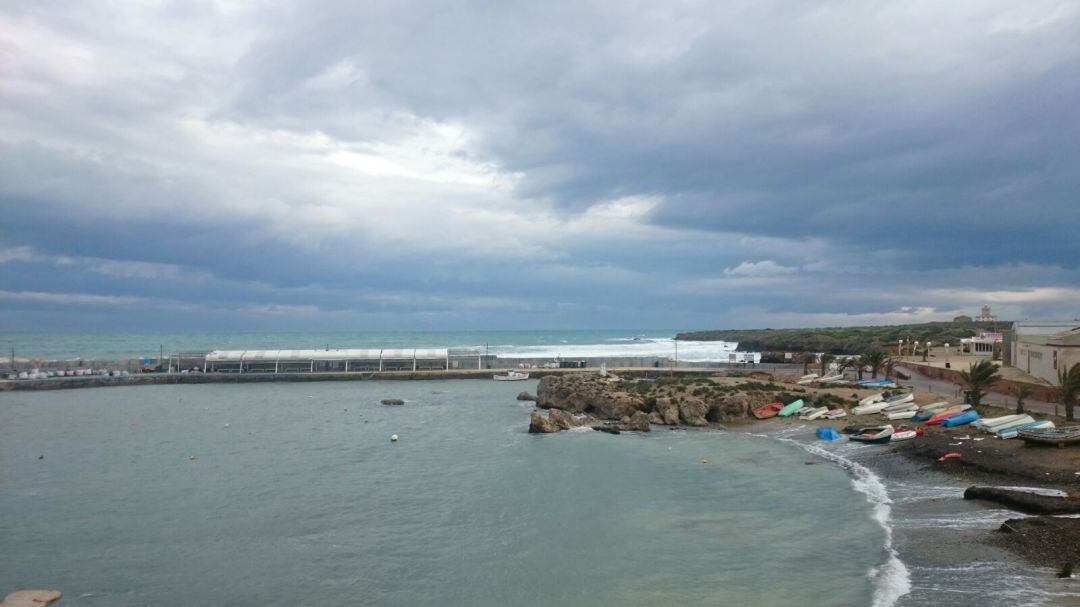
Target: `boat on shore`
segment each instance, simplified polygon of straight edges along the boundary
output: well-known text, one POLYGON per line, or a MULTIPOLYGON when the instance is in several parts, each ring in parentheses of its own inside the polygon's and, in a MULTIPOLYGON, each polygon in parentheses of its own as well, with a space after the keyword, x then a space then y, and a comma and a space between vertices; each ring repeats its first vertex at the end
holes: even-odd
POLYGON ((819 408, 814 408, 809 411, 802 414, 801 418, 808 420, 813 420, 818 419, 824 416, 828 411, 828 407, 817 407, 819 408))
POLYGON ((952 407, 936 414, 926 420, 926 425, 939 425, 943 420, 963 413, 972 407, 968 404, 963 404, 952 407))
POLYGON ((979 419, 979 414, 973 410, 969 410, 942 420, 940 425, 944 427, 954 427, 971 423, 979 419))
POLYGON ((792 415, 804 406, 804 403, 802 399, 796 399, 796 400, 783 407, 778 413, 779 416, 784 417, 788 417, 792 415))
POLYGON ((879 393, 865 397, 858 402, 858 406, 864 406, 873 404, 884 400, 884 396, 883 393, 879 393))
POLYGON ((847 416, 847 412, 843 409, 838 408, 836 409, 831 409, 825 413, 824 418, 829 419, 837 419, 842 418, 847 416))
POLYGON ((502 375, 494 375, 493 378, 496 381, 520 381, 529 379, 529 372, 522 372, 514 370, 507 370, 506 374, 502 375))
POLYGON ((1003 430, 997 433, 999 439, 1009 439, 1016 438, 1021 430, 1036 430, 1051 429, 1055 428, 1054 422, 1047 420, 1039 420, 1032 423, 1003 430))
POLYGON ((849 436, 849 440, 870 444, 884 444, 890 442, 895 428, 891 425, 884 425, 886 426, 868 427, 859 429, 856 433, 849 436))
POLYGON ((922 429, 914 429, 903 427, 894 430, 891 440, 891 442, 910 440, 923 435, 922 429))
POLYGON ((1018 431, 1018 437, 1028 444, 1033 444, 1054 445, 1060 447, 1075 445, 1080 445, 1080 426, 1069 426, 1060 428, 1028 429, 1022 429, 1018 431))
POLYGON ((766 419, 774 417, 786 406, 782 403, 774 402, 756 408, 751 411, 756 419, 766 419))
POLYGON ((806 385, 814 382, 818 378, 818 374, 813 373, 802 376, 797 382, 797 384, 802 385, 806 385))
POLYGON ((892 420, 912 419, 918 413, 913 409, 907 409, 909 410, 891 411, 882 412, 887 419, 892 420))

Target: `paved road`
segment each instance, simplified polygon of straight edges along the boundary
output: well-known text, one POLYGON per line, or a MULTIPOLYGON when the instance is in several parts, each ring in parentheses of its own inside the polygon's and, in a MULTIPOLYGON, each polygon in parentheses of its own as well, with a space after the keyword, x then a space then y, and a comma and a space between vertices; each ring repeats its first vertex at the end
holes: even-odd
MULTIPOLYGON (((929 378, 922 375, 915 369, 898 365, 897 370, 912 378, 908 380, 903 380, 903 384, 910 385, 917 389, 929 391, 956 402, 962 402, 964 389, 949 381, 929 378)), ((990 392, 983 399, 983 403, 1014 409, 1016 404, 1016 398, 1006 393, 990 392)), ((1056 405, 1059 409, 1060 415, 1064 415, 1063 406, 1031 399, 1025 399, 1024 405, 1027 410, 1043 413, 1054 414, 1056 405)))

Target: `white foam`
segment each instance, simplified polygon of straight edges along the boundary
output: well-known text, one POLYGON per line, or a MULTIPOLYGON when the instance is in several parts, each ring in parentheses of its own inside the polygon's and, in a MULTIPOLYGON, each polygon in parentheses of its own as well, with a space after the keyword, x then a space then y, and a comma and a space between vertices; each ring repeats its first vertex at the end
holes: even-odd
MULTIPOLYGON (((615 339, 595 344, 560 344, 524 346, 516 345, 490 346, 487 350, 500 357, 509 358, 553 358, 558 357, 563 359, 601 357, 651 358, 655 357, 674 359, 676 354, 676 340, 669 338, 643 338, 639 339, 615 339)), ((738 345, 738 342, 714 341, 677 341, 678 360, 689 362, 729 362, 738 345)))
POLYGON ((816 445, 784 437, 776 437, 780 440, 798 445, 805 450, 837 464, 853 476, 852 483, 855 490, 864 495, 873 508, 873 517, 885 532, 885 549, 888 555, 886 562, 881 566, 870 570, 868 574, 874 581, 875 590, 873 601, 873 607, 891 607, 902 597, 911 591, 911 581, 908 569, 900 559, 892 544, 892 527, 890 523, 891 501, 887 490, 881 479, 868 468, 858 463, 816 445))

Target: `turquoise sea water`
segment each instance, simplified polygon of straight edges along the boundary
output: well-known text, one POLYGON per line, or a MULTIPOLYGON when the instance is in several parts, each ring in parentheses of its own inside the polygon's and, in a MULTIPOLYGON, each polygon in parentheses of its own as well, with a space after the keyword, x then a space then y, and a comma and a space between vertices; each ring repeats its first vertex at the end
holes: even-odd
POLYGON ((613 436, 591 432, 539 436, 526 434, 530 407, 513 400, 517 392, 536 385, 459 380, 451 381, 169 386, 0 394, 0 590, 27 587, 60 588, 66 605, 658 605, 869 605, 881 581, 869 573, 887 563, 885 531, 849 472, 786 442, 718 431, 672 431, 662 427, 650 434, 613 436), (386 397, 405 398, 403 408, 380 405, 386 397))

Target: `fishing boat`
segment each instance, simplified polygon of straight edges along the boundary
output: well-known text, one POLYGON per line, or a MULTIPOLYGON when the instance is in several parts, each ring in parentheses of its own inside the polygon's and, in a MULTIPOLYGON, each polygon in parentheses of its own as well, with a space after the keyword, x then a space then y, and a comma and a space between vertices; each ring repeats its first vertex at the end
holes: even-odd
POLYGON ((821 383, 827 383, 832 382, 843 379, 843 377, 840 373, 828 376, 822 377, 816 380, 816 382, 821 383))
POLYGON ((887 407, 888 406, 911 402, 914 400, 914 394, 910 392, 906 393, 903 393, 891 396, 884 399, 884 402, 888 403, 887 407))
POLYGON ((944 427, 955 427, 971 423, 979 419, 979 414, 973 410, 969 410, 942 420, 940 425, 944 427))
POLYGON ((1005 439, 1009 439, 1016 438, 1020 431, 1033 430, 1053 429, 1055 426, 1054 422, 1047 420, 1039 420, 1032 423, 1003 430, 998 433, 998 438, 1005 439))
POLYGON ((1069 426, 1060 428, 1047 428, 1034 430, 1028 429, 1023 429, 1018 431, 1018 438, 1022 439, 1028 444, 1036 444, 1055 445, 1059 447, 1064 447, 1070 445, 1080 445, 1080 426, 1069 426))
POLYGON ((779 416, 784 417, 788 417, 792 415, 804 406, 803 399, 798 399, 783 407, 778 413, 779 416))
POLYGON ((1000 424, 991 429, 984 429, 984 430, 995 434, 999 434, 1004 431, 1015 428, 1019 428, 1028 424, 1033 423, 1037 420, 1028 415, 1023 415, 1020 419, 1002 424, 1000 424))
POLYGON ((939 425, 943 420, 953 416, 961 414, 971 408, 969 404, 964 404, 951 407, 930 417, 926 422, 927 425, 939 425))
POLYGON ((883 401, 884 399, 883 393, 878 393, 873 395, 868 396, 862 399, 858 402, 858 406, 868 405, 883 401))
POLYGON ((520 381, 529 379, 529 373, 512 370, 507 370, 506 374, 502 375, 494 375, 493 378, 496 381, 520 381))
POLYGON ((891 440, 894 429, 892 425, 885 426, 861 428, 858 432, 850 436, 849 440, 870 444, 883 444, 887 443, 891 440))
POLYGON ((891 442, 910 440, 922 435, 922 429, 897 428, 894 432, 891 439, 891 442))
POLYGON ((858 405, 851 411, 856 415, 866 415, 880 412, 886 408, 890 404, 884 400, 880 400, 872 403, 858 405))
POLYGON ((947 407, 949 403, 946 401, 940 401, 932 403, 919 406, 919 411, 924 411, 940 407, 947 407))
POLYGON ((784 404, 777 402, 773 402, 753 409, 752 414, 758 419, 765 419, 774 417, 784 408, 784 404))
POLYGON ((828 407, 818 407, 802 415, 803 419, 809 420, 813 420, 818 419, 824 416, 828 411, 828 407))
POLYGON ((809 384, 813 382, 818 378, 818 374, 809 374, 801 377, 796 383, 800 385, 805 385, 809 384))
POLYGON ((918 412, 910 408, 909 410, 900 411, 884 412, 883 413, 887 419, 891 420, 910 419, 914 417, 918 412))
POLYGON ((1025 414, 1012 414, 991 418, 986 418, 981 420, 976 424, 972 425, 981 429, 987 432, 993 432, 1004 426, 1029 417, 1025 414))
POLYGON ((847 416, 847 412, 842 409, 831 409, 823 416, 827 419, 837 419, 842 418, 847 416))
POLYGON ((943 412, 951 408, 950 404, 918 411, 916 415, 913 419, 916 421, 926 421, 935 415, 943 412))
POLYGON ((884 413, 910 411, 917 412, 919 406, 910 401, 906 401, 895 404, 888 405, 881 411, 884 413))

